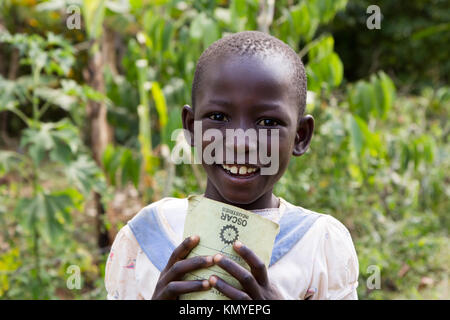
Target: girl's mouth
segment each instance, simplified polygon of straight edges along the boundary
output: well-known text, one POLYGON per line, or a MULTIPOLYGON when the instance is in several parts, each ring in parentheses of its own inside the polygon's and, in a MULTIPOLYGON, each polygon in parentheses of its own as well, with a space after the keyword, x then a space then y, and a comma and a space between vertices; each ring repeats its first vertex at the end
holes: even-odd
POLYGON ((253 176, 259 173, 259 168, 254 166, 248 165, 243 165, 234 164, 230 165, 226 164, 219 164, 226 173, 232 176, 236 177, 240 177, 244 178, 253 176))

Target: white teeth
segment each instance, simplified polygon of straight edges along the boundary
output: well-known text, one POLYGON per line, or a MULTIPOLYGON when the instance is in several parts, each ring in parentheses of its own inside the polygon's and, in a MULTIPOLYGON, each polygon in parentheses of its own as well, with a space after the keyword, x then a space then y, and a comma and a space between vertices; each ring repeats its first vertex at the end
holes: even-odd
POLYGON ((234 174, 236 174, 243 175, 252 173, 258 170, 256 169, 258 168, 242 166, 230 165, 222 164, 222 166, 225 170, 229 171, 234 174))

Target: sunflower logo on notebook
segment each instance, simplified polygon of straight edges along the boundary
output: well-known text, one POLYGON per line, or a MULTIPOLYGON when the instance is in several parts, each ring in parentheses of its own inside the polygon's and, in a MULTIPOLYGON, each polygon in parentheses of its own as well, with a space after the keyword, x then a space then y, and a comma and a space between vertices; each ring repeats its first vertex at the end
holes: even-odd
POLYGON ((220 232, 220 237, 222 242, 228 245, 230 245, 232 244, 238 239, 239 235, 238 229, 235 226, 231 225, 227 225, 223 227, 222 228, 220 232))

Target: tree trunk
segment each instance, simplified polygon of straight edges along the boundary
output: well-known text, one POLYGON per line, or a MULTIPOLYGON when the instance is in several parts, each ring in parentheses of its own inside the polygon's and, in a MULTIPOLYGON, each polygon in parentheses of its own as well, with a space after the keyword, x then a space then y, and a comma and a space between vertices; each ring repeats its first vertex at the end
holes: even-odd
MULTIPOLYGON (((9 111, 4 111, 0 113, 0 136, 2 141, 6 147, 11 147, 13 144, 13 139, 9 136, 8 131, 8 119, 9 111)), ((11 54, 7 76, 9 80, 16 80, 19 68, 19 60, 20 56, 19 54, 19 50, 14 48, 11 53, 11 54)), ((0 71, 0 74, 5 75, 7 70, 6 63, 0 71)), ((4 52, 0 52, 0 61, 5 61, 6 55, 4 52)), ((5 29, 0 21, 0 32, 5 29)))
MULTIPOLYGON (((107 121, 107 108, 105 102, 98 102, 90 100, 87 105, 87 110, 89 137, 89 142, 95 161, 102 168, 102 155, 108 144, 113 141, 113 132, 111 127, 107 121)), ((105 82, 103 73, 104 69, 104 57, 103 50, 98 50, 91 53, 87 72, 85 73, 86 81, 93 89, 105 94, 105 82)), ((93 201, 96 212, 96 219, 97 241, 99 247, 104 248, 110 245, 108 233, 104 225, 105 215, 105 209, 101 201, 101 195, 94 191, 93 201)))
POLYGON ((258 26, 258 30, 261 31, 265 33, 269 33, 269 28, 273 21, 274 12, 275 6, 275 0, 260 0, 259 3, 259 12, 257 20, 258 26))
MULTIPOLYGON (((104 151, 108 143, 112 142, 112 129, 107 121, 107 108, 105 102, 99 102, 90 100, 87 105, 87 112, 90 130, 90 143, 95 161, 101 166, 102 163, 101 159, 104 151)), ((89 62, 89 70, 87 82, 93 89, 102 93, 105 93, 105 87, 103 71, 104 66, 102 53, 100 51, 93 54, 89 62)))

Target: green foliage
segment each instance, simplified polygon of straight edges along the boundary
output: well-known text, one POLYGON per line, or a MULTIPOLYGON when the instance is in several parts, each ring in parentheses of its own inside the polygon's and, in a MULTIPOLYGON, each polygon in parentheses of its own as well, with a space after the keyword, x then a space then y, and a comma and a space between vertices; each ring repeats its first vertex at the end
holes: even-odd
POLYGON ((7 32, 0 34, 0 42, 14 45, 24 57, 21 61, 22 64, 32 66, 35 73, 32 74, 35 78, 41 70, 45 70, 45 73, 50 74, 54 73, 61 76, 67 74, 74 62, 74 58, 70 44, 60 36, 55 35, 51 32, 47 33, 47 38, 45 39, 38 35, 32 35, 18 34, 12 35, 7 32))
POLYGON ((338 55, 333 51, 334 45, 334 41, 333 37, 328 35, 329 36, 324 36, 314 41, 309 44, 309 52, 308 54, 309 62, 306 68, 308 79, 308 89, 314 92, 320 92, 322 88, 329 89, 337 87, 341 84, 343 76, 343 65, 338 55))
POLYGON ((42 235, 49 245, 50 244, 57 240, 62 234, 64 230, 64 224, 71 222, 70 212, 74 206, 74 204, 70 193, 61 193, 47 194, 43 192, 37 194, 32 198, 24 198, 20 199, 15 209, 14 213, 17 217, 20 225, 32 235, 33 230, 38 229, 40 230, 42 235))
MULTIPOLYGON (((73 210, 80 210, 83 202, 92 190, 105 192, 105 185, 102 173, 87 153, 80 136, 80 129, 68 118, 53 122, 44 122, 40 120, 52 105, 72 113, 75 118, 80 114, 74 110, 90 98, 98 99, 92 89, 78 85, 73 81, 62 78, 67 75, 74 62, 73 50, 69 43, 61 37, 50 33, 44 38, 37 35, 15 34, 3 33, 0 37, 0 42, 10 45, 19 50, 22 64, 29 67, 32 72, 20 76, 15 82, 0 77, 0 83, 5 85, 0 89, 1 110, 8 110, 17 115, 26 125, 20 140, 21 153, 0 150, 0 173, 5 174, 17 173, 22 181, 31 185, 31 195, 18 197, 12 214, 22 231, 22 236, 31 238, 24 247, 31 253, 34 265, 24 283, 31 283, 31 297, 36 298, 45 297, 47 293, 41 291, 41 287, 49 278, 42 272, 41 257, 42 239, 48 247, 56 248, 60 240, 65 237, 71 223, 73 210), (75 185, 77 189, 71 188, 48 191, 40 170, 44 162, 63 165, 66 179, 75 185), (27 116, 27 108, 31 105, 31 116, 27 116)), ((3 291, 9 292, 9 279, 2 281, 3 291)), ((16 246, 11 250, 17 250, 16 246)))
POLYGON ((370 82, 363 81, 359 81, 354 85, 349 87, 349 101, 351 110, 366 121, 370 118, 385 119, 388 115, 393 103, 395 99, 395 87, 391 79, 383 72, 379 72, 377 76, 373 75, 371 77, 370 82))
POLYGON ((105 0, 89 0, 91 1, 84 0, 82 5, 83 11, 84 19, 86 23, 87 34, 90 39, 96 39, 100 37, 102 32, 102 24, 104 19, 105 9, 105 0))
MULTIPOLYGON (((359 296, 364 299, 388 299, 396 297, 411 298, 423 298, 422 279, 432 277, 435 283, 445 282, 447 256, 443 253, 448 247, 448 230, 450 225, 447 216, 449 184, 448 170, 450 166, 448 155, 450 151, 447 136, 449 125, 436 118, 437 114, 447 117, 450 110, 448 100, 442 99, 432 114, 430 110, 437 92, 428 92, 428 97, 397 97, 392 103, 388 116, 377 118, 375 112, 367 121, 352 112, 356 111, 350 102, 351 97, 333 106, 332 101, 322 102, 312 110, 318 125, 310 150, 306 156, 292 162, 287 173, 276 187, 276 191, 286 199, 294 202, 301 198, 302 206, 337 217, 349 227, 355 243, 360 265, 359 296), (366 282, 371 274, 367 268, 372 265, 381 268, 381 290, 367 290, 366 282)), ((449 88, 441 88, 439 96, 444 97, 449 88)), ((370 105, 376 106, 376 97, 371 95, 370 105)), ((442 293, 432 293, 434 298, 443 298, 442 293)))
POLYGON ((3 296, 5 292, 7 292, 10 288, 10 283, 8 275, 13 272, 18 268, 19 268, 21 264, 19 260, 19 252, 17 248, 7 251, 1 255, 0 260, 0 296, 3 296))
POLYGON ((360 0, 356 1, 349 1, 346 10, 337 15, 327 28, 334 35, 336 42, 336 50, 339 54, 345 66, 352 66, 345 69, 345 76, 347 80, 352 81, 368 77, 373 73, 382 70, 394 77, 396 84, 407 87, 416 94, 420 94, 421 88, 429 86, 441 87, 448 84, 449 78, 450 62, 448 58, 450 39, 450 32, 448 32, 450 17, 447 1, 435 0, 426 1, 420 0, 412 0, 405 3, 400 1, 382 0, 360 0), (378 5, 382 15, 380 30, 368 30, 366 26, 366 19, 370 16, 365 12, 370 5, 378 5))
POLYGON ((103 164, 105 172, 108 178, 109 183, 114 186, 125 186, 127 182, 132 182, 135 187, 138 188, 139 179, 140 159, 135 157, 132 150, 124 147, 115 147, 109 144, 103 155, 103 164))

